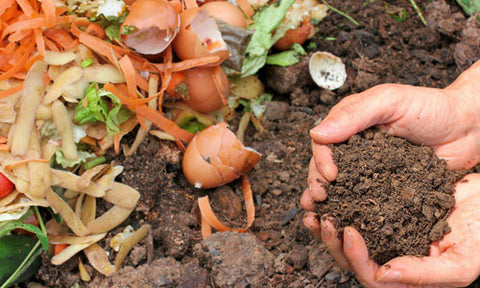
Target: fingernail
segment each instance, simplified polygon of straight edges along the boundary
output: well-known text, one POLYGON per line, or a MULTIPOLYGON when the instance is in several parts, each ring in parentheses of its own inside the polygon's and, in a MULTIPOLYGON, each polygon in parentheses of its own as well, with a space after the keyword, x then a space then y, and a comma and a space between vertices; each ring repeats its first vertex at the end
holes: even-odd
POLYGON ((330 169, 327 169, 327 167, 328 165, 323 164, 322 166, 321 164, 322 173, 326 180, 331 182, 332 181, 334 180, 332 175, 331 174, 333 173, 330 173, 330 169))
POLYGON ((344 231, 344 244, 347 249, 350 249, 352 247, 353 241, 353 237, 349 229, 347 228, 345 228, 344 231))
POLYGON ((399 271, 395 270, 387 270, 384 274, 377 279, 376 280, 376 281, 381 282, 397 282, 401 279, 402 275, 403 274, 399 271))
POLYGON ((322 226, 321 230, 322 236, 324 239, 329 239, 331 237, 331 233, 328 226, 327 225, 324 221, 325 220, 321 219, 321 228, 322 226))
POLYGON ((311 130, 311 134, 312 136, 325 137, 329 137, 333 135, 336 131, 337 130, 335 126, 332 123, 328 122, 323 122, 316 127, 311 130))

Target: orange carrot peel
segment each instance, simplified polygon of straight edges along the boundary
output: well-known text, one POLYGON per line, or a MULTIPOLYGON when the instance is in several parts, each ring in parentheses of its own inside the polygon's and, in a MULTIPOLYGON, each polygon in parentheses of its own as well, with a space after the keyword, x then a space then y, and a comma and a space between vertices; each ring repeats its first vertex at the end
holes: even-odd
POLYGON ((247 217, 247 223, 246 227, 242 228, 231 228, 223 224, 215 215, 211 207, 210 202, 208 196, 205 196, 198 199, 198 203, 200 211, 201 217, 201 230, 203 239, 211 235, 211 227, 220 232, 227 231, 235 231, 240 233, 244 233, 250 228, 253 223, 255 216, 255 211, 253 199, 253 195, 250 183, 246 174, 241 176, 243 195, 246 209, 247 217))

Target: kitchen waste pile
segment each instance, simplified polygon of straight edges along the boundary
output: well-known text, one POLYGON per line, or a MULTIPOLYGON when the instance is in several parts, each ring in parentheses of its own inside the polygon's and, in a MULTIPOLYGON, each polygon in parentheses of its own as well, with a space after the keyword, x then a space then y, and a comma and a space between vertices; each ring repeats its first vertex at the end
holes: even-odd
MULTIPOLYGON (((131 187, 115 181, 123 167, 106 163, 105 153, 109 149, 131 156, 149 133, 164 141, 175 141, 184 152, 184 173, 188 181, 198 188, 211 188, 226 184, 241 177, 247 211, 248 226, 235 231, 246 231, 254 220, 252 194, 246 173, 260 160, 260 154, 242 144, 244 132, 250 121, 260 133, 264 102, 270 99, 256 73, 266 64, 286 66, 296 64, 306 53, 301 45, 315 34, 315 24, 326 16, 326 7, 313 0, 280 0, 275 2, 238 0, 234 3, 223 1, 205 3, 192 0, 2 0, 0 4, 0 209, 0 260, 8 259, 8 265, 0 264, 0 287, 6 287, 31 275, 39 264, 41 251, 48 251, 52 264, 60 265, 82 250, 95 270, 105 275, 115 273, 132 247, 149 233, 150 226, 128 227, 113 237, 110 244, 117 253, 113 265, 109 261, 107 252, 97 243, 129 216, 136 206, 140 193, 131 187), (227 123, 239 112, 243 112, 237 136, 227 128, 227 123), (96 212, 96 201, 106 201, 112 204, 110 209, 100 216, 96 212), (122 137, 136 130, 135 140, 130 147, 121 143, 122 137)), ((232 229, 222 224, 213 214, 207 197, 198 201, 202 216, 202 232, 205 237, 211 233, 211 227, 221 231, 232 229)), ((79 268, 81 279, 88 281, 90 276, 80 260, 79 268)))

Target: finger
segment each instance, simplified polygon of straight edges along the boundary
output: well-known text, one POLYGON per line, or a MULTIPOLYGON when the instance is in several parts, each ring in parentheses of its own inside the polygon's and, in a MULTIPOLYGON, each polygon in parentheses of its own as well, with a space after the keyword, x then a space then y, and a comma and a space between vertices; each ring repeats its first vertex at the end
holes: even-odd
POLYGON ((308 212, 304 214, 303 222, 304 224, 310 231, 316 239, 321 239, 320 231, 321 231, 319 218, 317 214, 312 212, 308 212))
POLYGON ((367 128, 377 124, 385 124, 391 122, 396 116, 398 103, 401 96, 399 87, 408 87, 403 85, 391 84, 385 84, 376 86, 361 93, 352 95, 345 98, 332 108, 330 112, 324 120, 317 126, 310 131, 310 135, 315 142, 323 144, 337 143, 345 141, 353 135, 367 128))
POLYGON ((480 161, 479 156, 477 152, 480 148, 480 144, 477 139, 472 136, 469 136, 461 140, 462 141, 461 145, 458 141, 448 143, 443 145, 439 147, 433 147, 436 155, 440 158, 447 160, 447 166, 452 170, 469 169, 476 165, 480 161), (458 147, 462 147, 462 149, 458 149, 458 147))
POLYGON ((325 179, 317 169, 313 156, 310 161, 309 168, 309 173, 307 183, 308 181, 308 186, 309 192, 314 200, 318 202, 324 201, 327 197, 327 193, 325 187, 325 186, 327 182, 325 179))
POLYGON ((343 249, 343 242, 341 238, 337 237, 337 232, 332 222, 328 219, 326 215, 321 217, 321 238, 329 252, 335 260, 340 267, 346 270, 353 270, 348 260, 345 256, 343 249))
POLYGON ((474 269, 467 269, 464 262, 453 252, 454 248, 450 248, 448 252, 442 254, 436 257, 422 257, 405 256, 394 259, 383 265, 376 273, 377 280, 381 282, 398 282, 411 285, 445 285, 457 287, 466 287, 478 277, 478 272, 474 269))
POLYGON ((332 154, 332 150, 328 146, 316 143, 312 141, 312 151, 313 155, 314 163, 318 172, 329 182, 331 182, 335 180, 338 174, 338 167, 335 165, 332 154))
POLYGON ((304 192, 301 198, 301 205, 304 210, 308 211, 312 211, 315 209, 316 205, 316 203, 311 194, 311 189, 309 188, 307 188, 304 192))
POLYGON ((379 267, 376 263, 369 258, 367 247, 365 242, 363 238, 355 228, 351 227, 345 227, 343 235, 343 248, 345 255, 349 262, 352 268, 355 273, 357 278, 361 283, 365 285, 374 287, 379 286, 375 279, 375 274, 379 267))

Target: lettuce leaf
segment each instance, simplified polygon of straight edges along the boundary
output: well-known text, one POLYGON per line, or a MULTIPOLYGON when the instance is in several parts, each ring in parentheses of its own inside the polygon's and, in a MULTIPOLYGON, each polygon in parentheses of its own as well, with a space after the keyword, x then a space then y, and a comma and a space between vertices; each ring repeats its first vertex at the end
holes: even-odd
POLYGON ((273 31, 280 25, 289 9, 295 2, 295 0, 279 0, 279 1, 271 5, 256 13, 253 17, 254 22, 248 28, 254 31, 252 37, 246 50, 242 68, 242 78, 254 74, 265 65, 269 49, 283 36, 288 29, 282 29, 282 31, 275 31, 275 35, 273 35, 273 31))
POLYGON ((472 15, 476 13, 476 12, 480 12, 480 0, 457 0, 457 2, 463 9, 468 15, 472 15))
POLYGON ((87 160, 98 157, 93 153, 92 153, 85 151, 77 151, 78 153, 78 159, 73 161, 66 159, 64 155, 63 151, 61 148, 57 148, 55 152, 55 156, 54 161, 61 166, 66 169, 66 168, 70 168, 83 163, 87 162, 87 160))
POLYGON ((289 66, 294 65, 300 62, 301 58, 301 56, 304 56, 308 54, 306 52, 300 44, 296 43, 295 43, 289 48, 291 49, 280 53, 275 54, 267 56, 266 64, 273 65, 285 66, 289 66))
POLYGON ((76 106, 74 120, 81 125, 87 123, 94 123, 98 121, 106 124, 108 134, 113 135, 118 134, 120 131, 118 126, 127 120, 132 116, 132 112, 122 105, 119 99, 113 94, 98 87, 96 83, 91 83, 87 89, 83 98, 76 106))

